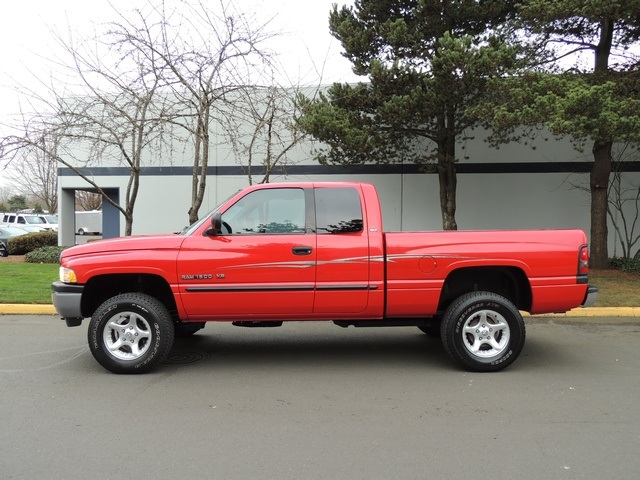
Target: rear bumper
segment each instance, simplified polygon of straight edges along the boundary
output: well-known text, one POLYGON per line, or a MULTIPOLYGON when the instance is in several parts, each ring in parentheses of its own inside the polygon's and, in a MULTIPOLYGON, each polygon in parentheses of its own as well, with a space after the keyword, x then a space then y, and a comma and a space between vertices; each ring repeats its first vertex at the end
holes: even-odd
POLYGON ((581 307, 592 307, 595 303, 597 299, 598 293, 598 288, 595 286, 589 286, 586 294, 582 304, 581 303, 581 307))
POLYGON ((57 312, 69 327, 81 325, 83 317, 81 310, 81 300, 84 287, 83 285, 66 284, 61 282, 55 282, 51 284, 52 294, 52 302, 57 312))

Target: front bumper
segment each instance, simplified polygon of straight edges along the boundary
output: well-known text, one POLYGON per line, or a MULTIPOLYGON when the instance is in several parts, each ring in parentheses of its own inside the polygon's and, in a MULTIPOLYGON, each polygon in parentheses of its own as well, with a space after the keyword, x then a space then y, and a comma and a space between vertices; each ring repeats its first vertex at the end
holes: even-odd
POLYGON ((83 317, 81 310, 81 301, 84 285, 68 284, 60 282, 55 282, 51 284, 52 294, 52 302, 57 312, 69 327, 81 325, 83 317))
POLYGON ((581 306, 582 307, 592 307, 595 303, 597 299, 598 293, 598 288, 595 286, 589 286, 586 293, 585 298, 581 306))

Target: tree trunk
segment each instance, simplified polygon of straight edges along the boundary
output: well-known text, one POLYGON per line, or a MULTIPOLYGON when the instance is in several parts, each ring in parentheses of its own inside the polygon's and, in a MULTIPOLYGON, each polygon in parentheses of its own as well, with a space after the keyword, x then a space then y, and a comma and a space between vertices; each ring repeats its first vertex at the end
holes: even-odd
MULTIPOLYGON (((590 264, 593 269, 605 269, 609 267, 608 250, 608 232, 607 223, 608 191, 609 179, 612 167, 612 141, 595 140, 592 150, 594 158, 594 163, 590 176, 591 206, 591 215, 590 264)), ((596 77, 605 77, 608 71, 608 63, 613 39, 614 23, 613 19, 603 19, 600 24, 600 40, 594 51, 595 55, 594 70, 596 77)))
MULTIPOLYGON (((440 126, 440 134, 437 145, 438 151, 438 166, 439 188, 440 202, 443 230, 457 230, 457 223, 455 218, 456 210, 456 200, 457 182, 455 160, 455 136, 452 131, 443 120, 440 126)), ((453 119, 451 114, 448 119, 448 125, 453 125, 453 119)))
POLYGON ((612 165, 612 141, 603 142, 595 141, 592 150, 594 158, 594 164, 590 174, 591 209, 590 256, 590 264, 593 269, 605 269, 609 267, 608 248, 608 230, 607 223, 608 189, 609 181, 612 165))
POLYGON ((209 132, 211 109, 211 103, 207 98, 207 101, 202 100, 198 111, 197 125, 195 132, 195 142, 194 147, 195 151, 194 162, 192 173, 192 203, 188 212, 189 216, 189 224, 191 225, 198 221, 199 217, 199 210, 202 204, 206 190, 206 183, 209 155, 209 132))

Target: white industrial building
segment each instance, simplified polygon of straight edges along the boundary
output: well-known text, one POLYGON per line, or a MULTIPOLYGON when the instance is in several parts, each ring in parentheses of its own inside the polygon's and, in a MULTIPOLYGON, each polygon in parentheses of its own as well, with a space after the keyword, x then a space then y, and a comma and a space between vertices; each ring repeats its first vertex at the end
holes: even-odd
MULTIPOLYGON (((589 171, 592 165, 591 152, 579 153, 569 141, 540 140, 535 147, 513 143, 494 150, 485 142, 483 133, 477 133, 474 138, 458 144, 458 175, 456 219, 459 229, 530 229, 579 228, 589 232, 590 216, 589 171)), ((312 143, 299 144, 290 154, 284 171, 271 174, 270 181, 363 181, 375 184, 381 197, 385 231, 441 230, 438 176, 434 173, 421 173, 415 164, 355 167, 323 166, 311 158, 312 143)), ((187 225, 191 194, 192 154, 186 147, 183 152, 146 162, 142 171, 139 192, 134 211, 133 234, 147 234, 177 232, 187 225)), ((206 197, 200 212, 200 218, 234 192, 250 183, 242 160, 212 131, 206 197)), ((69 169, 59 168, 60 244, 69 245, 75 242, 73 223, 73 200, 75 190, 91 189, 89 185, 69 169)), ((81 169, 118 201, 123 200, 129 178, 127 166, 102 164, 81 169)), ((117 210, 103 201, 103 237, 124 235, 124 220, 117 210)), ((624 176, 628 185, 640 185, 640 162, 635 162, 624 176)), ((609 255, 621 254, 615 231, 611 225, 609 231, 609 255)), ((630 202, 628 215, 635 216, 635 203, 630 202)), ((262 176, 255 176, 254 180, 260 181, 262 176)))

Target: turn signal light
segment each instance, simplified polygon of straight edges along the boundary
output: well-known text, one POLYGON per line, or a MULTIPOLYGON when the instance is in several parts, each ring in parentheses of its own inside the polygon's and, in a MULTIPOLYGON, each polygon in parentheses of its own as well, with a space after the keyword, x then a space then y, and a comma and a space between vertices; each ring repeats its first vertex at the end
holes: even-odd
POLYGON ((77 277, 74 271, 71 269, 63 267, 60 267, 59 272, 59 277, 61 282, 66 283, 77 283, 77 277))

